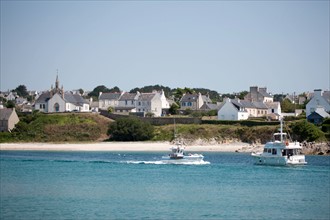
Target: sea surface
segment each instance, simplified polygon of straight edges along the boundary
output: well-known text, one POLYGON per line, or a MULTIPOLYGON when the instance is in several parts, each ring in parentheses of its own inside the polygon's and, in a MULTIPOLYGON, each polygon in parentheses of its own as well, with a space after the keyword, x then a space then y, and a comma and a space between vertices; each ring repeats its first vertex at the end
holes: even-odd
POLYGON ((204 163, 180 164, 166 164, 161 161, 161 156, 167 152, 69 152, 28 151, 0 151, 0 220, 32 219, 212 219, 330 219, 330 156, 305 156, 308 164, 304 166, 282 167, 253 165, 253 159, 248 154, 236 153, 204 153, 204 163))

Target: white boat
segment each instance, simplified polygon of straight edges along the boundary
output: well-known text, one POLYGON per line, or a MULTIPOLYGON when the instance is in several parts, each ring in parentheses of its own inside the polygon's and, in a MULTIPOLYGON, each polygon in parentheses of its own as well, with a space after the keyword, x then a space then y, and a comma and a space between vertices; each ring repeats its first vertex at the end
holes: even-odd
POLYGON ((171 152, 169 155, 161 157, 163 161, 183 162, 202 162, 204 157, 202 154, 192 154, 190 153, 186 154, 184 150, 185 150, 185 148, 179 140, 174 146, 170 148, 171 152))
POLYGON ((302 148, 299 142, 295 141, 295 142, 290 141, 287 134, 283 132, 283 123, 281 119, 281 125, 279 133, 275 133, 272 141, 266 143, 264 146, 263 152, 255 153, 250 154, 255 158, 255 163, 261 165, 304 165, 308 163, 305 160, 305 155, 302 154, 302 148))

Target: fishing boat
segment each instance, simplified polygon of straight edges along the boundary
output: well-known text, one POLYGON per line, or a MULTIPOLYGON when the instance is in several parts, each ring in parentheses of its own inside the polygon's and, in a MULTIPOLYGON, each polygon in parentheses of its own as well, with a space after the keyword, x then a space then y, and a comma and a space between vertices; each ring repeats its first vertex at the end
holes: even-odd
POLYGON ((171 152, 166 156, 162 156, 162 160, 168 162, 203 162, 203 159, 205 157, 201 154, 192 154, 190 153, 186 154, 185 151, 185 147, 183 146, 183 142, 179 137, 178 139, 176 129, 175 122, 175 118, 174 121, 174 135, 175 145, 170 148, 171 152))
POLYGON ((280 132, 274 133, 273 136, 273 141, 267 142, 264 146, 263 152, 254 153, 250 154, 255 158, 255 164, 262 165, 283 165, 281 166, 290 165, 304 165, 308 163, 305 160, 305 155, 302 154, 302 148, 299 142, 295 141, 291 141, 288 137, 288 134, 283 132, 283 121, 281 118, 280 123, 280 132))
POLYGON ((201 154, 192 154, 190 153, 186 154, 185 152, 185 148, 183 145, 181 141, 177 141, 175 145, 176 146, 170 147, 171 153, 166 156, 164 156, 163 155, 162 160, 168 161, 183 162, 199 162, 203 161, 204 156, 201 154))

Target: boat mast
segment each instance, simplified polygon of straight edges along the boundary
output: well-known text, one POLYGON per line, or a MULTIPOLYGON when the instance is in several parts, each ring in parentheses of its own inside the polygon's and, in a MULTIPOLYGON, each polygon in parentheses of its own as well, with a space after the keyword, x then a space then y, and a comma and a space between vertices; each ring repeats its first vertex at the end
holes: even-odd
POLYGON ((283 119, 281 116, 280 121, 280 141, 283 142, 283 119))

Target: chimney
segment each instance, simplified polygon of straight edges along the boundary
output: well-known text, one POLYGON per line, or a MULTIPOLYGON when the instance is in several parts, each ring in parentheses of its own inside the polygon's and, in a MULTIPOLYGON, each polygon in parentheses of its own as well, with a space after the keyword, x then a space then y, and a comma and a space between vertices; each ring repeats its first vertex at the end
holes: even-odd
POLYGON ((314 97, 321 97, 322 95, 322 89, 314 89, 314 97))

